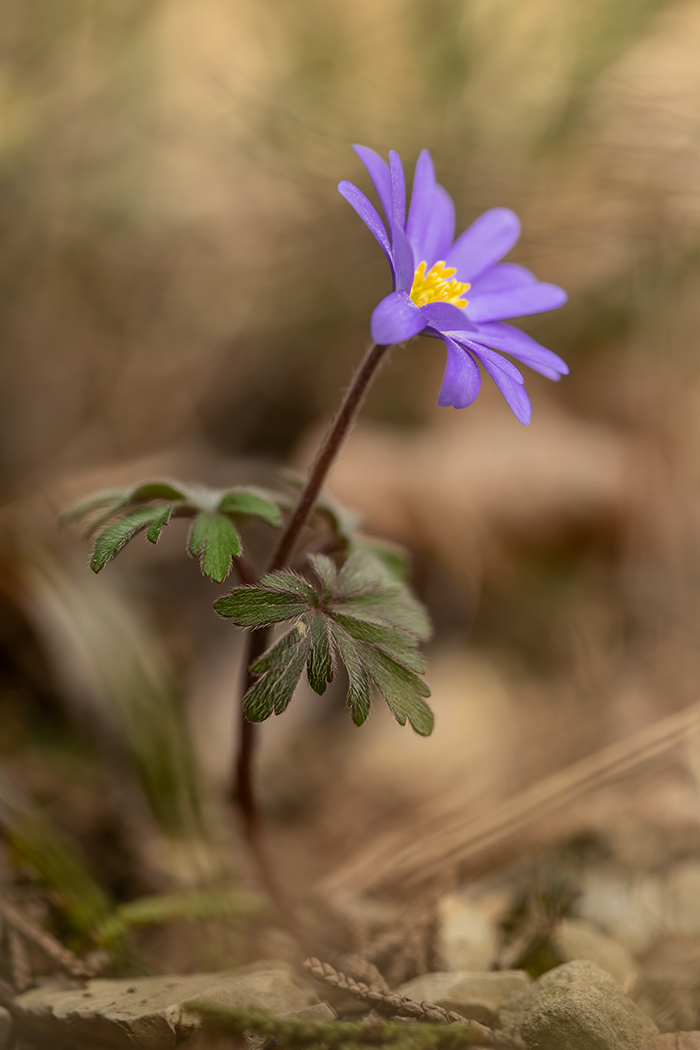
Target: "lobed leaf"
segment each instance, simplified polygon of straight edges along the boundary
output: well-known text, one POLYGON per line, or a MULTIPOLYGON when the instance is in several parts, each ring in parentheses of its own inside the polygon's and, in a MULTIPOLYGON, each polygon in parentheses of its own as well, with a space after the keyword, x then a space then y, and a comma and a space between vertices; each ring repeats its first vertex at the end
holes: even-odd
POLYGON ((254 516, 259 517, 275 528, 281 524, 281 516, 279 508, 272 498, 252 489, 236 489, 225 493, 218 504, 218 512, 225 514, 236 514, 254 516))
POLYGON ((361 661, 351 638, 343 630, 338 630, 335 624, 331 624, 331 632, 348 674, 349 685, 346 703, 351 708, 353 720, 358 727, 365 722, 370 712, 371 702, 371 682, 361 661))
POLYGON ((308 559, 322 586, 322 599, 327 602, 333 595, 337 586, 338 576, 338 572, 334 562, 327 555, 321 554, 310 555, 308 559))
POLYGON ((199 556, 202 572, 216 582, 221 584, 230 571, 233 558, 240 555, 242 548, 239 534, 229 518, 221 514, 205 511, 201 511, 194 520, 190 533, 188 549, 193 556, 199 556))
POLYGON ((175 487, 171 482, 160 479, 141 483, 132 489, 127 498, 129 503, 143 503, 155 500, 166 500, 174 502, 186 501, 187 497, 183 491, 175 487))
POLYGON ((308 604, 293 594, 272 591, 255 586, 247 586, 234 589, 230 594, 218 599, 213 606, 219 614, 232 620, 238 627, 263 627, 296 617, 306 611, 308 604))
POLYGON ((310 685, 317 694, 322 695, 325 691, 328 683, 332 681, 334 676, 333 656, 327 623, 327 618, 324 614, 320 613, 310 619, 310 628, 311 642, 307 662, 307 677, 310 685))
POLYGON ((160 506, 150 506, 137 508, 129 511, 118 520, 103 530, 96 539, 90 566, 96 573, 100 571, 136 535, 145 528, 155 525, 162 517, 164 508, 160 506))
POLYGON ((101 490, 89 496, 70 507, 59 518, 60 524, 66 524, 77 520, 93 510, 106 506, 114 508, 121 504, 128 494, 128 490, 122 489, 101 490))
POLYGON ((390 625, 360 620, 338 613, 332 613, 332 618, 341 625, 350 636, 359 641, 370 642, 393 659, 419 674, 424 672, 423 660, 417 650, 415 637, 403 630, 390 625))
POLYGON ((303 576, 290 570, 284 570, 264 575, 259 581, 259 586, 268 590, 297 596, 312 607, 317 607, 319 600, 318 594, 303 576))
POLYGON ((172 505, 168 504, 162 508, 160 515, 153 521, 147 531, 147 538, 151 543, 157 543, 163 528, 169 521, 173 511, 172 505))
POLYGON ((302 619, 250 668, 254 673, 262 675, 246 694, 244 700, 246 718, 252 722, 260 722, 269 717, 272 713, 281 714, 289 704, 306 662, 311 642, 309 626, 302 619))

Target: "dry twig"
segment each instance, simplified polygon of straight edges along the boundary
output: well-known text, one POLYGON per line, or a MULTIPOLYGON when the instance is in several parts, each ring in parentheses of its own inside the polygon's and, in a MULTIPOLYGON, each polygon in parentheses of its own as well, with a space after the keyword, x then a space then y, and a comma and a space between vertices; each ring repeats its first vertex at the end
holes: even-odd
POLYGON ((696 703, 632 734, 626 740, 609 745, 549 776, 469 822, 465 823, 462 803, 429 819, 432 826, 419 833, 413 827, 410 836, 405 832, 384 837, 322 882, 321 892, 330 899, 352 887, 354 893, 368 893, 380 887, 400 882, 411 885, 437 877, 448 868, 454 868, 523 831, 547 815, 569 806, 593 791, 621 777, 686 740, 700 725, 700 704, 696 703))
POLYGON ((66 948, 53 936, 24 915, 17 909, 5 901, 0 901, 0 915, 11 931, 19 934, 36 945, 65 972, 75 979, 83 979, 95 976, 94 972, 87 967, 73 952, 66 948))
POLYGON ((458 1013, 448 1011, 437 1005, 428 1001, 418 1002, 406 996, 384 991, 355 980, 338 971, 328 963, 324 963, 315 958, 308 958, 303 964, 304 968, 316 978, 340 990, 345 991, 369 1004, 380 1013, 392 1017, 410 1018, 417 1021, 433 1023, 467 1025, 477 1033, 479 1045, 501 1050, 524 1050, 524 1045, 519 1038, 497 1030, 493 1030, 476 1021, 468 1021, 458 1013))

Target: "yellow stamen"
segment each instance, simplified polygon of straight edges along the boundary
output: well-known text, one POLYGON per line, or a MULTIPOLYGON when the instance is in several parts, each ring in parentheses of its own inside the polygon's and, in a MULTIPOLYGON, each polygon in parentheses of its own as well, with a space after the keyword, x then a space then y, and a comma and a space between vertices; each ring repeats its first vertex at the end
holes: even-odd
POLYGON ((469 302, 461 297, 469 290, 470 284, 451 279, 456 272, 456 268, 448 268, 443 260, 436 262, 426 274, 427 263, 423 260, 416 269, 410 294, 410 298, 420 307, 433 302, 446 302, 459 308, 465 308, 469 302))

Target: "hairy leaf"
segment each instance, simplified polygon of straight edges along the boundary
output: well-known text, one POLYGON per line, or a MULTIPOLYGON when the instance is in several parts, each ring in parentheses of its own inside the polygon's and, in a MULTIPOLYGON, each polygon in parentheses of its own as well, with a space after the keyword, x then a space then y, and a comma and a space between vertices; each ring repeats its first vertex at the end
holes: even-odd
POLYGON ((157 523, 162 516, 164 510, 162 506, 142 507, 129 511, 118 520, 107 527, 96 539, 90 566, 97 573, 139 532, 148 527, 157 523))
POLYGON ((259 586, 268 590, 297 596, 313 607, 317 606, 319 601, 318 594, 303 576, 289 570, 263 575, 259 581, 259 586))
POLYGON ((111 489, 97 492, 87 497, 66 510, 59 518, 60 524, 66 524, 77 520, 90 512, 99 508, 108 506, 113 508, 121 504, 124 499, 128 494, 128 490, 122 489, 111 489))
POLYGON ((331 618, 342 625, 346 631, 353 638, 361 641, 370 642, 393 659, 419 674, 424 672, 423 662, 417 650, 415 638, 404 630, 388 625, 358 619, 338 613, 334 613, 331 618))
POLYGON ((305 612, 308 607, 307 603, 295 595, 282 592, 272 591, 255 586, 247 586, 234 589, 231 593, 217 600, 214 604, 216 611, 224 617, 231 618, 236 625, 244 627, 263 627, 295 617, 305 612))
POLYGON ((241 553, 242 548, 239 534, 229 519, 223 515, 202 511, 194 519, 189 538, 189 551, 194 557, 199 556, 202 572, 218 583, 222 583, 231 569, 232 559, 241 553))
POLYGON ((319 579, 322 586, 322 597, 324 601, 328 601, 332 597, 337 586, 338 572, 334 563, 327 555, 321 554, 316 555, 310 555, 308 560, 319 579))
POLYGON ((351 707, 353 720, 358 727, 365 722, 370 712, 371 702, 371 685, 370 680, 357 652, 352 639, 343 631, 337 629, 335 625, 331 623, 331 630, 347 672, 349 683, 347 699, 347 706, 351 707))
POLYGON ((154 500, 183 501, 187 498, 184 492, 174 486, 171 482, 164 480, 154 480, 141 483, 134 488, 130 493, 128 498, 131 503, 142 503, 154 500))
POLYGON ((244 698, 246 718, 252 722, 260 722, 269 717, 272 713, 281 714, 288 706, 305 665, 311 642, 309 626, 302 620, 285 635, 252 666, 253 673, 262 673, 262 677, 253 685, 244 698))
POLYGON ((398 545, 387 541, 357 533, 350 540, 349 551, 350 555, 356 552, 372 557, 379 562, 391 580, 401 583, 406 583, 409 573, 409 564, 406 550, 398 545))
POLYGON ((311 619, 310 624, 311 643, 307 663, 307 675, 309 683, 314 691, 320 695, 324 693, 328 683, 332 681, 334 676, 333 658, 326 617, 319 613, 311 619))
POLYGON ((169 522, 173 509, 172 505, 167 505, 161 509, 160 514, 152 523, 148 529, 147 534, 147 539, 153 543, 157 542, 164 526, 169 522))
POLYGON ((239 514, 259 517, 275 528, 281 524, 281 515, 278 507, 272 499, 260 492, 250 489, 238 489, 227 492, 221 499, 218 505, 219 512, 226 514, 239 514))

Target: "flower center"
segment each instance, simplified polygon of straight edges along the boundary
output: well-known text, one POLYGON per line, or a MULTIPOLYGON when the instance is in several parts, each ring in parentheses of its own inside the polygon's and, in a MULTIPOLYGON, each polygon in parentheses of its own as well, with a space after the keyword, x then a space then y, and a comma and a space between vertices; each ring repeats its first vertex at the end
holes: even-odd
POLYGON ((426 274, 427 263, 423 260, 415 271, 410 297, 419 308, 432 302, 446 302, 460 308, 466 307, 469 302, 461 297, 469 290, 470 284, 451 279, 456 272, 456 268, 447 268, 445 261, 437 261, 426 274))

